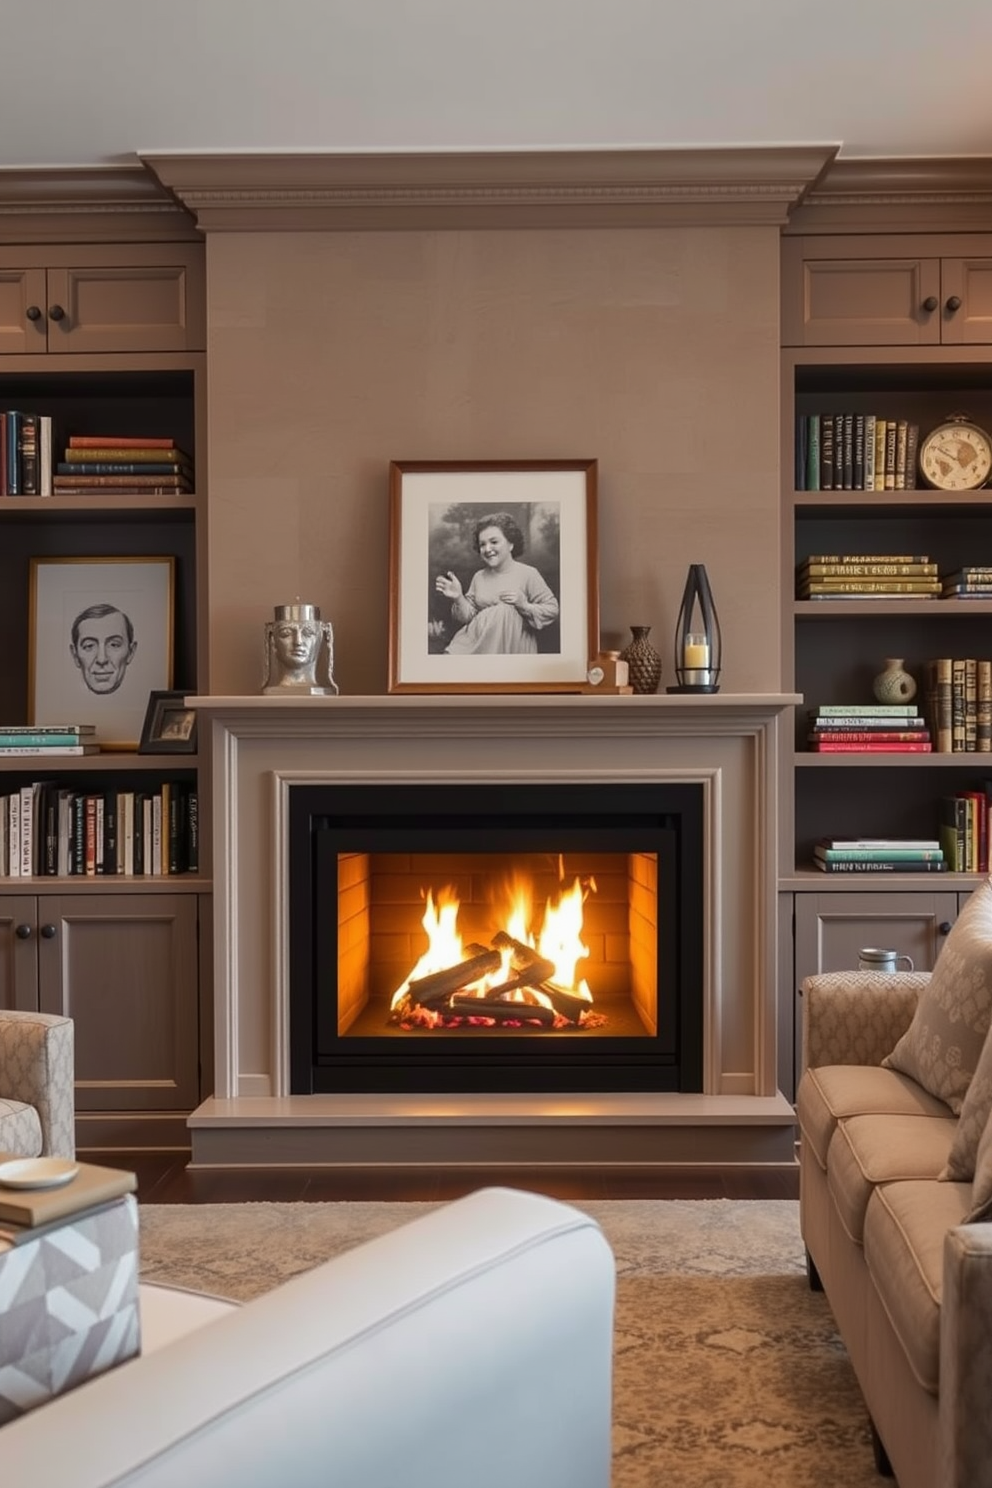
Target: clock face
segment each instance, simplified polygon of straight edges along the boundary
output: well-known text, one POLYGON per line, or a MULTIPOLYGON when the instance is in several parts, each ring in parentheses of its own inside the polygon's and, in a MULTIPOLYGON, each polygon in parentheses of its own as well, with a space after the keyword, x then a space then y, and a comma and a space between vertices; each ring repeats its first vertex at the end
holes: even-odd
POLYGON ((593 664, 588 668, 587 675, 587 679, 590 684, 596 686, 600 685, 604 681, 605 675, 605 670, 601 665, 593 664))
POLYGON ((976 489, 983 485, 992 471, 992 441, 986 433, 975 425, 961 420, 953 420, 939 426, 922 442, 920 454, 920 471, 926 481, 937 489, 952 491, 976 489))

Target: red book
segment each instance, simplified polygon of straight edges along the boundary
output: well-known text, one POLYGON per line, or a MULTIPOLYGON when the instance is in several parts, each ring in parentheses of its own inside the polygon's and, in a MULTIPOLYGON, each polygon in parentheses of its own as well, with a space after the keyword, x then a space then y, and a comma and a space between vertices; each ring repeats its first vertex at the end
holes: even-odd
POLYGON ((916 742, 866 743, 851 743, 819 741, 810 745, 810 751, 815 752, 859 753, 902 752, 932 752, 932 743, 928 740, 916 742))
POLYGON ((930 737, 928 729, 923 729, 897 731, 890 730, 855 731, 833 730, 813 733, 807 736, 810 743, 827 744, 834 742, 851 743, 927 742, 930 737))

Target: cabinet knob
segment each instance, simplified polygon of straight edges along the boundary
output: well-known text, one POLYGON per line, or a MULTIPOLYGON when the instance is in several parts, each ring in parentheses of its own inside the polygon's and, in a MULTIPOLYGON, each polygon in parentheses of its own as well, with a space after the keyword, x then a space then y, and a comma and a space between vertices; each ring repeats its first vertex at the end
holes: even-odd
POLYGON ((922 303, 922 308, 928 312, 934 312, 938 307, 938 300, 936 296, 930 294, 922 303))
POLYGON ((937 927, 938 931, 941 935, 948 935, 952 927, 951 922, 946 920, 939 923, 937 927))
POLYGON ((954 313, 961 307, 962 301, 960 297, 956 295, 952 295, 946 300, 945 305, 946 310, 950 313, 954 313))
POLYGON ((55 925, 50 923, 42 924, 40 933, 42 937, 47 940, 53 939, 57 933, 57 929, 55 925))
POLYGON ((49 310, 49 318, 54 321, 60 321, 65 318, 66 313, 63 307, 58 304, 53 304, 49 310))
POLYGON ((15 934, 20 940, 26 940, 30 938, 32 934, 32 928, 30 924, 24 923, 16 925, 15 934))
POLYGON ((33 304, 28 306, 25 313, 28 320, 35 322, 41 319, 42 313, 39 306, 33 304))

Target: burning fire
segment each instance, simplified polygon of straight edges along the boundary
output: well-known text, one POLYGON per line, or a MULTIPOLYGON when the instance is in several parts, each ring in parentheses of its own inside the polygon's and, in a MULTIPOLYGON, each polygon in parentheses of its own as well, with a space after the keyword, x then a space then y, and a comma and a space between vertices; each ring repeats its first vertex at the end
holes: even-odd
POLYGON ((577 964, 591 953, 582 938, 584 899, 597 888, 591 878, 585 888, 577 877, 570 888, 562 891, 556 903, 547 899, 538 936, 533 934, 533 897, 528 880, 514 880, 509 886, 504 930, 496 931, 488 947, 478 944, 464 945, 457 924, 460 900, 449 885, 436 895, 428 888, 422 924, 428 938, 427 948, 391 1000, 391 1013, 397 1021, 412 1026, 450 1026, 453 1020, 505 1024, 529 1019, 548 1027, 587 1026, 602 1020, 590 1012, 593 997, 585 979, 577 977, 577 964))

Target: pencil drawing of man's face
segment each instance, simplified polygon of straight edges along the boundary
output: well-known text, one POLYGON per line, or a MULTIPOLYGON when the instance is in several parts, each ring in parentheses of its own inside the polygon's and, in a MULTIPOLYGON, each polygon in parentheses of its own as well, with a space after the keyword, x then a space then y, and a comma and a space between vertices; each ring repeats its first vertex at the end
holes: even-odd
POLYGON ((121 685, 136 649, 132 623, 124 612, 108 604, 97 604, 82 612, 73 623, 69 651, 88 689, 95 694, 106 695, 116 692, 121 685))

